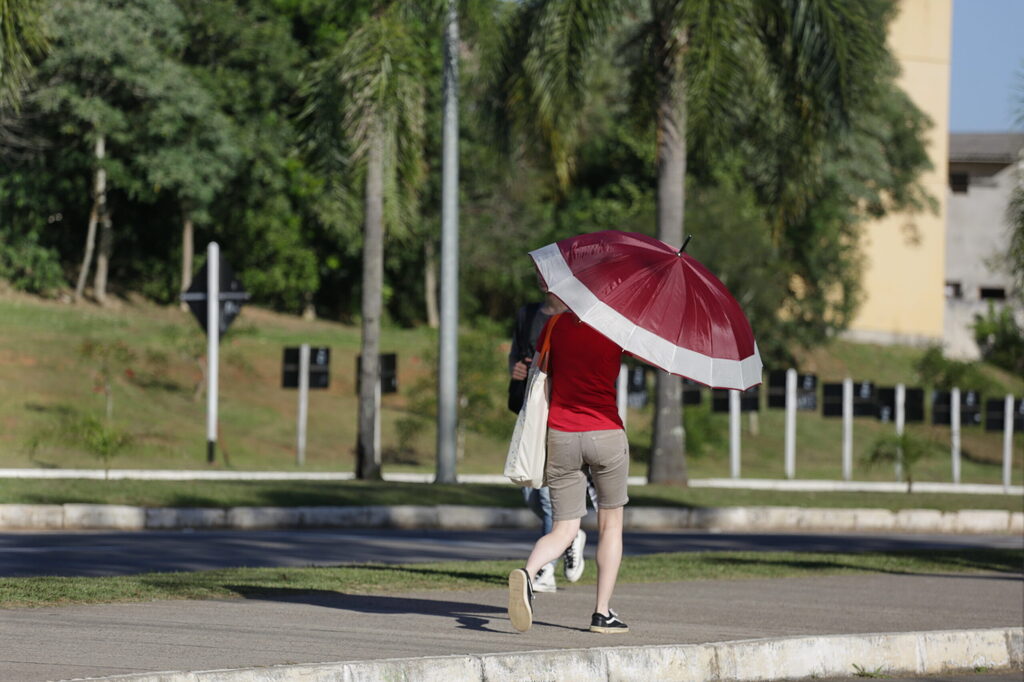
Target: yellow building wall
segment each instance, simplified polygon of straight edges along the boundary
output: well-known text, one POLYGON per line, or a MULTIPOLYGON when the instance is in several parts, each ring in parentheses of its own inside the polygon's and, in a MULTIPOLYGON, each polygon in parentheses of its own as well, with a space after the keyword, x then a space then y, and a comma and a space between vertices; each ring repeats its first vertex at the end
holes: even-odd
POLYGON ((927 146, 933 169, 920 178, 928 193, 938 201, 938 213, 898 214, 865 224, 862 239, 865 267, 862 278, 865 299, 849 331, 849 337, 884 342, 904 342, 941 341, 943 334, 946 200, 948 145, 950 64, 952 36, 952 0, 900 0, 898 13, 890 28, 889 43, 902 68, 900 84, 917 106, 929 116, 934 125, 927 134, 927 146))

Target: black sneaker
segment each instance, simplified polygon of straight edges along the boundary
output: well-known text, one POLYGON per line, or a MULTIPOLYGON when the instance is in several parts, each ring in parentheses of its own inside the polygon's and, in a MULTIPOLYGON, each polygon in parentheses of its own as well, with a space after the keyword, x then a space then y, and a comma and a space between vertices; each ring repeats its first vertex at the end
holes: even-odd
POLYGON ((621 633, 629 632, 629 628, 625 623, 620 620, 615 612, 610 609, 608 617, 596 611, 592 616, 592 620, 589 630, 595 632, 606 634, 621 633))
POLYGON ((509 604, 508 609, 510 621, 515 629, 521 632, 527 631, 532 625, 533 612, 532 608, 533 590, 530 579, 525 569, 515 569, 508 576, 509 590, 509 604))

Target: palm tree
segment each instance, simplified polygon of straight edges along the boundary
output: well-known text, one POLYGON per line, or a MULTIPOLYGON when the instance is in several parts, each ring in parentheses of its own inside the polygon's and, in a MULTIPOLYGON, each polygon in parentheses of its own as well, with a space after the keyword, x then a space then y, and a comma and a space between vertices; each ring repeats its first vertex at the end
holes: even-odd
MULTIPOLYGON (((665 242, 680 245, 683 237, 688 130, 701 130, 701 145, 727 144, 737 121, 750 115, 751 91, 774 108, 790 132, 792 154, 798 154, 811 178, 815 160, 808 151, 823 135, 847 125, 851 106, 874 76, 869 72, 886 56, 885 33, 891 0, 548 0, 524 2, 510 28, 498 80, 500 124, 507 130, 530 131, 528 136, 539 139, 561 185, 566 187, 572 176, 572 150, 579 136, 578 123, 586 102, 588 64, 612 36, 625 36, 620 50, 638 119, 655 125, 657 136, 657 237, 665 242)), ((660 372, 657 380, 654 429, 649 470, 650 482, 687 482, 679 379, 660 372)))
POLYGON ((378 426, 380 333, 383 304, 383 261, 385 226, 395 227, 406 223, 421 173, 422 137, 425 98, 420 56, 409 19, 401 15, 402 8, 391 4, 379 10, 358 27, 339 50, 316 64, 304 91, 308 103, 304 113, 309 142, 322 161, 346 179, 361 177, 363 192, 363 221, 362 328, 356 475, 364 479, 380 479, 380 447, 375 436, 378 426))
POLYGON ((0 109, 10 107, 16 110, 20 102, 21 96, 32 68, 31 60, 33 55, 39 54, 47 47, 47 40, 42 28, 41 15, 43 4, 40 0, 0 0, 0 109))

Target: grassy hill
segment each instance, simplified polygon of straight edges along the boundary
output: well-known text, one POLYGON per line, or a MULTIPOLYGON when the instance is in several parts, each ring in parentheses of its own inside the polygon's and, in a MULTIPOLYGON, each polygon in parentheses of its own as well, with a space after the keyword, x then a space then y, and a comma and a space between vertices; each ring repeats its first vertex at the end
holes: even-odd
MULTIPOLYGON (((205 462, 205 397, 196 392, 202 385, 204 338, 191 313, 134 300, 120 301, 108 308, 77 306, 10 293, 0 294, 0 467, 102 468, 106 461, 95 453, 118 450, 109 460, 110 467, 128 468, 214 468, 295 470, 296 391, 281 388, 281 349, 305 342, 332 347, 331 388, 310 393, 306 471, 352 470, 357 408, 354 379, 360 329, 322 320, 308 321, 246 306, 223 341, 221 365, 220 442, 222 457, 212 466, 205 462), (113 417, 106 421, 102 357, 109 356, 113 417), (122 448, 110 444, 123 436, 122 448)), ((382 442, 385 470, 428 470, 433 468, 435 435, 429 413, 437 332, 425 329, 385 329, 381 351, 397 353, 399 393, 383 396, 382 442)), ((501 329, 466 330, 460 363, 464 373, 464 424, 459 472, 499 473, 514 417, 504 409, 507 342, 501 329)), ((922 350, 836 342, 801 359, 801 370, 817 372, 820 382, 838 381, 848 375, 882 384, 919 383, 913 367, 922 350)), ((839 478, 841 421, 801 412, 798 418, 797 477, 802 478, 839 478)), ((710 413, 708 395, 702 405, 687 412, 691 441, 690 476, 728 476, 728 416, 710 413)), ((783 476, 783 411, 762 409, 754 422, 744 417, 742 474, 747 477, 783 476)), ((964 428, 963 481, 997 483, 1001 480, 1001 434, 964 428)), ((919 467, 918 480, 949 480, 948 428, 911 424, 910 431, 933 443, 934 455, 919 467)), ((854 431, 855 479, 892 480, 892 469, 866 469, 860 460, 874 439, 894 426, 859 418, 854 431)), ((630 411, 627 425, 636 462, 631 473, 642 474, 650 435, 651 407, 630 411)), ((1024 380, 983 366, 986 376, 1001 390, 1022 394, 1024 380)), ((1024 434, 1015 436, 1015 483, 1022 483, 1024 434)))

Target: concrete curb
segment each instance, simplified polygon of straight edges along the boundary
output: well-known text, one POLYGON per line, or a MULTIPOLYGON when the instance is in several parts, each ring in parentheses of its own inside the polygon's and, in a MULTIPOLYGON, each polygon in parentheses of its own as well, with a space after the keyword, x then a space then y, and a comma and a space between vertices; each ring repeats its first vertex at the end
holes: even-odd
MULTIPOLYGON (((1 468, 0 478, 35 479, 144 480, 182 481, 198 480, 219 481, 348 481, 356 478, 351 472, 177 470, 1 468)), ((689 480, 690 487, 812 492, 864 492, 905 493, 907 484, 900 482, 866 481, 845 481, 822 479, 799 479, 707 478, 689 480)), ((913 484, 915 491, 923 493, 1001 495, 1024 495, 1024 486, 974 483, 949 483, 924 481, 913 484)), ((431 473, 399 472, 386 472, 382 474, 385 481, 412 483, 434 483, 435 475, 431 473)), ((508 484, 508 478, 497 474, 457 474, 458 483, 508 484)), ((627 483, 630 487, 648 485, 645 476, 630 476, 627 483)))
MULTIPOLYGON (((188 508, 151 508, 117 505, 70 504, 52 505, 0 504, 0 530, 136 530, 219 529, 372 528, 479 530, 494 528, 535 528, 537 521, 532 512, 524 508, 504 508, 449 505, 422 506, 276 507, 188 508)), ((925 509, 886 510, 882 509, 843 509, 764 506, 708 508, 626 507, 624 522, 627 530, 697 529, 747 532, 790 530, 827 531, 892 531, 934 533, 1024 533, 1024 513, 996 510, 964 510, 947 512, 925 509)), ((596 518, 592 511, 582 522, 587 529, 596 527, 596 518)))
POLYGON ((777 638, 687 645, 556 650, 293 665, 191 672, 168 672, 95 678, 128 682, 277 682, 411 680, 427 682, 473 681, 500 682, 526 680, 669 680, 704 682, 850 676, 859 668, 870 673, 923 675, 973 670, 977 667, 1000 670, 1024 670, 1024 628, 994 628, 990 629, 777 638))

